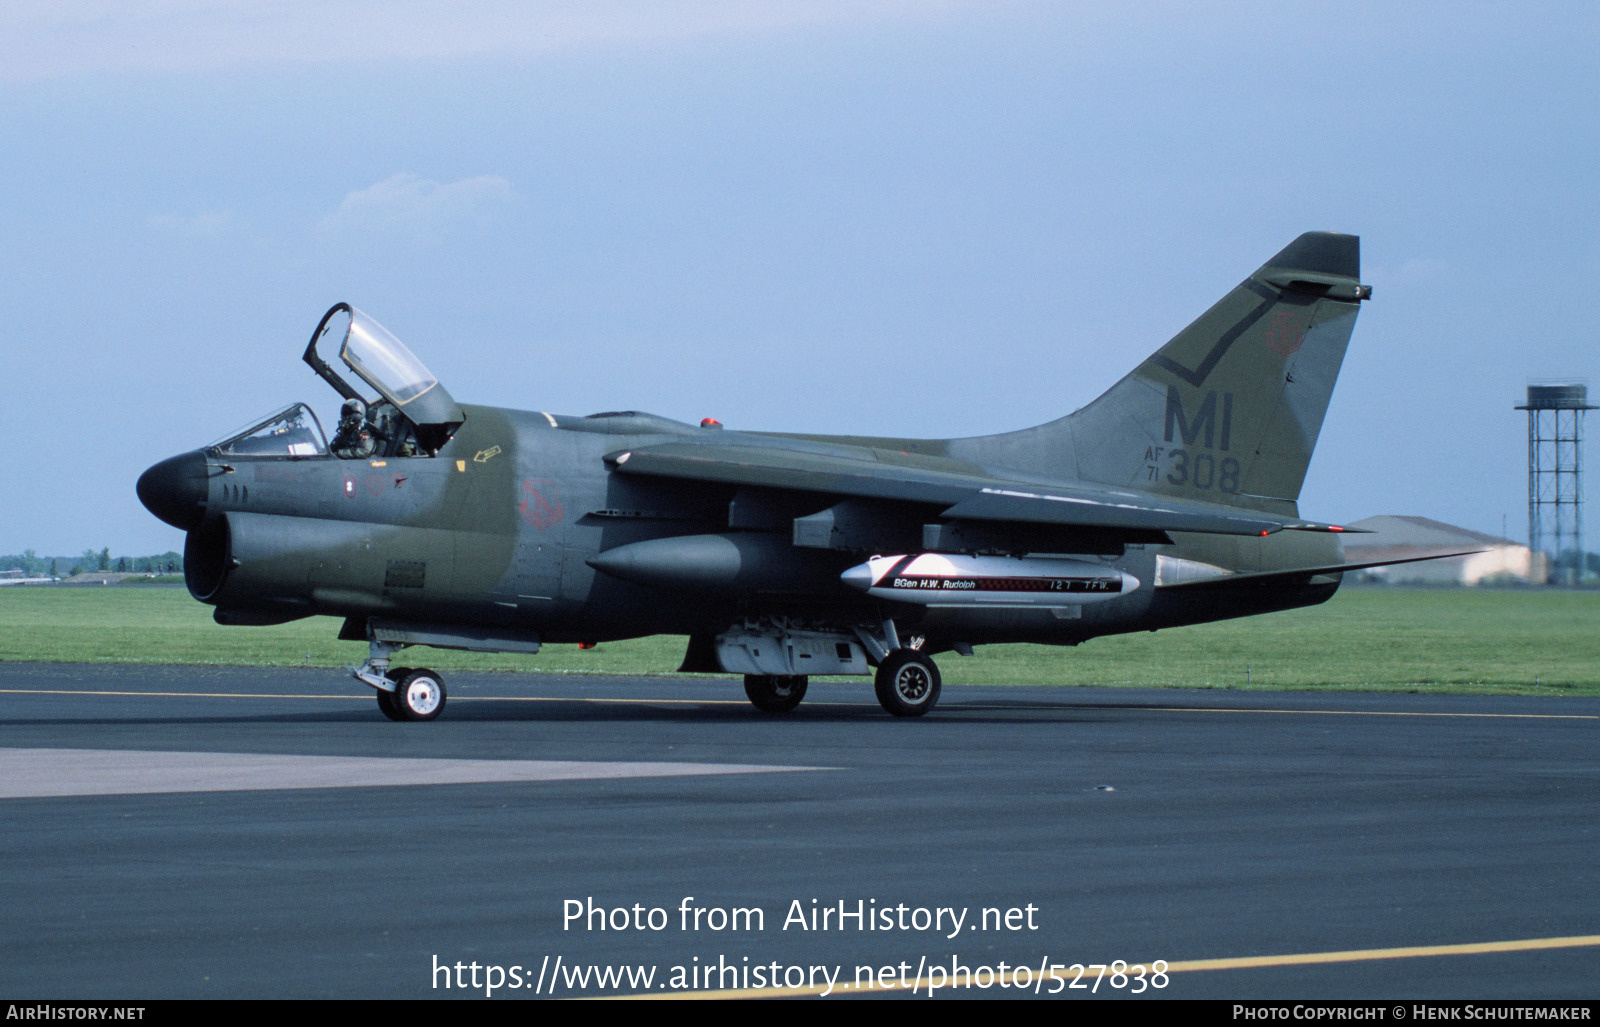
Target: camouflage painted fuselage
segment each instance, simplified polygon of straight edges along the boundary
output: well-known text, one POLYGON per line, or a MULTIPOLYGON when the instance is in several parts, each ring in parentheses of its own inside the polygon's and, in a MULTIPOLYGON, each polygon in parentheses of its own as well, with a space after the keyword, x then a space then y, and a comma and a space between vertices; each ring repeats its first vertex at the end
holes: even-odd
POLYGON ((359 373, 362 354, 401 353, 412 392, 386 391, 387 458, 341 458, 308 430, 309 409, 293 408, 255 434, 158 463, 140 479, 140 497, 160 517, 187 530, 186 581, 223 623, 264 625, 322 613, 346 618, 345 637, 378 641, 382 630, 437 644, 535 649, 540 642, 597 641, 670 632, 694 637, 687 666, 728 667, 728 644, 708 657, 712 637, 761 625, 769 641, 809 633, 830 640, 858 674, 857 642, 880 660, 898 645, 896 630, 915 633, 925 653, 998 641, 1073 644, 1095 636, 1235 617, 1324 602, 1337 588, 1343 560, 1335 526, 1301 520, 1296 503, 1366 287, 1359 284, 1359 245, 1353 236, 1308 232, 1286 247, 1094 402, 1048 424, 1000 435, 932 440, 781 435, 696 427, 636 412, 577 417, 458 405, 377 322, 340 303, 320 323, 305 358, 352 406, 360 397, 314 353, 323 328, 342 310, 353 324, 342 356, 359 373), (861 566, 874 556, 958 553, 975 575, 936 602, 894 582, 867 581, 861 566), (1007 571, 985 579, 982 567, 1024 568, 1043 555, 1098 577, 1041 583, 1007 571), (1032 586, 1064 590, 1045 597, 1001 592, 1032 586))
MULTIPOLYGON (((607 466, 606 456, 686 439, 709 446, 751 444, 823 455, 861 453, 855 441, 788 438, 699 428, 638 414, 568 417, 468 406, 464 425, 438 455, 360 460, 320 457, 229 457, 228 470, 210 474, 205 525, 191 532, 185 556, 190 589, 226 623, 265 623, 315 614, 522 629, 548 642, 597 641, 664 633, 691 635, 717 632, 741 620, 776 616, 843 627, 892 615, 904 627, 945 643, 1019 641, 1070 644, 1095 636, 1247 615, 1325 601, 1337 588, 1337 575, 1306 575, 1304 580, 1259 579, 1198 591, 1156 589, 1158 555, 1249 573, 1339 563, 1339 546, 1332 536, 1286 532, 1263 538, 1177 532, 1171 544, 1130 544, 1094 557, 1130 574, 1144 585, 1101 605, 1038 610, 937 608, 873 600, 839 583, 839 573, 862 560, 864 550, 794 547, 787 522, 832 507, 838 495, 763 490, 734 485, 624 475, 607 466), (588 562, 601 553, 646 540, 728 534, 772 543, 731 578, 677 587, 642 585, 598 572, 588 562)), ((880 551, 910 550, 919 545, 906 528, 938 517, 933 507, 881 527, 880 551)), ((927 450, 927 440, 873 440, 927 450)), ((1069 532, 1049 550, 1074 553, 1069 532)))

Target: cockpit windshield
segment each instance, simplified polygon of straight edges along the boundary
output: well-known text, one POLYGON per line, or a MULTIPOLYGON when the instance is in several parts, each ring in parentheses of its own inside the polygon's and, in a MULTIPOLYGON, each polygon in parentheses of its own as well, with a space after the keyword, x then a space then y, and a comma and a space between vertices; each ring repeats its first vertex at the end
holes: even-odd
POLYGON ((209 448, 226 455, 309 457, 321 456, 327 454, 327 443, 319 422, 312 410, 303 403, 297 403, 226 437, 209 448))
POLYGON ((339 355, 358 375, 392 403, 402 408, 437 385, 437 380, 409 349, 377 322, 354 307, 348 309, 350 320, 339 355))

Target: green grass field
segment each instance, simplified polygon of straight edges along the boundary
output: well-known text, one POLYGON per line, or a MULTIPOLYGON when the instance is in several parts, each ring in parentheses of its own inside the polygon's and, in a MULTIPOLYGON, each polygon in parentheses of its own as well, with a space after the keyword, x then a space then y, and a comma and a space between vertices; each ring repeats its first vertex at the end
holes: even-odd
MULTIPOLYGON (((1016 645, 982 647, 972 659, 945 654, 939 664, 951 683, 1157 686, 1273 689, 1311 687, 1420 691, 1600 695, 1600 592, 1355 589, 1344 590, 1323 606, 1216 624, 1097 639, 1075 648, 1016 645)), ((335 641, 339 621, 322 617, 275 627, 221 627, 181 588, 98 587, 0 589, 0 660, 329 667, 361 662, 366 645, 335 641)), ((678 665, 685 645, 678 636, 605 644, 590 652, 568 645, 550 646, 534 657, 416 649, 404 661, 444 671, 460 669, 534 672, 669 673, 678 665)))

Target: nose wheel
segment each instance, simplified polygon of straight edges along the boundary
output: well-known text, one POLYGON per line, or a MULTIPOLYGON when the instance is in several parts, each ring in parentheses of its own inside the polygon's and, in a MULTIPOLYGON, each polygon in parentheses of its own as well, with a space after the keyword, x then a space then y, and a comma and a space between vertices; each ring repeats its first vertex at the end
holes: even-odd
POLYGON ((940 693, 941 678, 937 667, 930 658, 914 650, 901 648, 893 651, 880 663, 875 679, 875 694, 885 710, 897 716, 912 717, 924 715, 935 707, 940 693))
POLYGON ((781 676, 777 675, 746 675, 744 680, 747 696, 756 708, 767 713, 782 713, 791 711, 799 705, 807 690, 808 678, 804 675, 781 676))
POLYGON ((441 678, 434 672, 424 669, 393 668, 388 675, 395 683, 394 691, 377 690, 378 706, 385 716, 394 721, 429 721, 437 718, 445 706, 446 691, 441 678))
POLYGON ((405 720, 418 721, 428 721, 437 718, 444 708, 446 697, 445 689, 441 678, 430 670, 420 669, 411 671, 397 683, 394 696, 405 720))

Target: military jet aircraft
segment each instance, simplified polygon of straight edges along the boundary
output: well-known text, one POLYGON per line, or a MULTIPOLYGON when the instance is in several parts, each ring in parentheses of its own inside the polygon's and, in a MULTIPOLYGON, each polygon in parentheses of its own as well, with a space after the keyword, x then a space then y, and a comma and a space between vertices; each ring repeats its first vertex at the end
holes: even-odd
POLYGON ((408 348, 365 313, 340 302, 318 322, 303 358, 345 401, 331 442, 309 405, 295 403, 214 444, 158 462, 138 479, 138 497, 157 517, 184 530, 187 587, 225 625, 269 625, 320 614, 344 617, 340 638, 369 642, 369 658, 351 673, 375 689, 381 711, 394 720, 432 720, 444 707, 447 692, 439 674, 392 663, 406 646, 534 653, 545 643, 590 643, 664 633, 689 637, 681 670, 742 675, 750 702, 771 714, 795 709, 813 675, 874 675, 877 699, 890 714, 917 717, 935 708, 942 682, 933 656, 998 641, 1074 645, 1097 636, 1190 624, 1323 603, 1347 571, 1335 524, 1302 519, 1296 502, 1361 302, 1358 238, 1317 231, 1300 236, 1091 404, 1044 425, 996 435, 931 440, 741 432, 631 411, 571 416, 459 404, 408 348), (318 353, 326 343, 366 392, 318 353))

